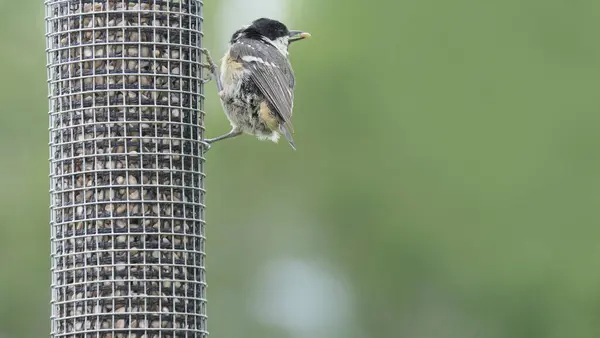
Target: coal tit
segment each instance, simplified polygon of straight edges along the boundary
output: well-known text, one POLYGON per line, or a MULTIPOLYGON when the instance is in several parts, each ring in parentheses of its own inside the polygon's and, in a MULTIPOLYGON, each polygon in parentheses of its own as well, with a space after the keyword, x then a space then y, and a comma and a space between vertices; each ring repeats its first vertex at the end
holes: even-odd
POLYGON ((293 129, 291 121, 293 105, 295 78, 288 56, 288 48, 290 43, 310 37, 309 33, 300 31, 290 30, 281 22, 266 18, 260 18, 236 31, 229 42, 229 47, 222 60, 220 74, 206 49, 202 50, 206 56, 216 81, 223 108, 232 128, 230 132, 219 137, 203 140, 209 144, 221 140, 237 136, 243 133, 253 135, 262 140, 278 141, 280 134, 284 135, 295 151, 295 145, 292 137, 293 129))

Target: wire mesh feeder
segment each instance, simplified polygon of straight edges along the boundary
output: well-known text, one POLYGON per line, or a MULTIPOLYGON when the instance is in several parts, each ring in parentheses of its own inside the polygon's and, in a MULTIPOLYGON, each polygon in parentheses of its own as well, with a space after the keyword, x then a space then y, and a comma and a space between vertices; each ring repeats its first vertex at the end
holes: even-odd
POLYGON ((207 335, 206 328, 204 251, 203 126, 203 94, 201 52, 202 4, 201 0, 103 0, 45 0, 46 17, 50 118, 52 292, 52 337, 203 337, 207 335))

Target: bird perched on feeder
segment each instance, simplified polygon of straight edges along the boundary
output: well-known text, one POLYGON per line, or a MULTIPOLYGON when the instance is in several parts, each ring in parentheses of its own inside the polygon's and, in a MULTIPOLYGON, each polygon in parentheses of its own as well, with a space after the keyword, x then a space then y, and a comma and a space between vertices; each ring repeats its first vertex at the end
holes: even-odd
POLYGON ((236 31, 231 38, 228 49, 222 60, 220 74, 206 49, 203 50, 216 81, 223 108, 232 128, 230 132, 218 137, 204 140, 207 144, 244 134, 254 135, 259 139, 277 142, 282 133, 295 151, 295 145, 292 137, 293 129, 291 120, 292 114, 295 83, 295 78, 289 59, 288 47, 293 42, 310 37, 310 33, 289 29, 281 22, 266 18, 260 18, 236 31))

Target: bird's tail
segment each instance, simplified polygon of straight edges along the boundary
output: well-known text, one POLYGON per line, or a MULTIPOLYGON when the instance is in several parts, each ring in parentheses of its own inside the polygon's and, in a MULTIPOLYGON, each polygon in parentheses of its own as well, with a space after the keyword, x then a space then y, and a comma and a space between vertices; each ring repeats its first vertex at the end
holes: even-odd
POLYGON ((282 123, 279 128, 281 132, 285 137, 293 149, 296 150, 295 144, 290 132, 289 131, 286 125, 282 123))

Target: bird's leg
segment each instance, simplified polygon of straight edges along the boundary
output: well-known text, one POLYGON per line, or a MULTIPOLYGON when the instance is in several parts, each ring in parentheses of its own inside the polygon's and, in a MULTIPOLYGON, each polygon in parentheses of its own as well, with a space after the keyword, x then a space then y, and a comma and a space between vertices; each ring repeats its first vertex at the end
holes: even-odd
POLYGON ((217 85, 217 88, 220 96, 223 89, 223 87, 220 79, 218 67, 217 66, 214 62, 208 50, 208 49, 203 48, 205 49, 201 49, 202 53, 206 56, 206 60, 208 64, 207 67, 209 70, 212 76, 215 80, 217 85))
POLYGON ((218 141, 226 139, 231 138, 238 136, 242 134, 242 131, 239 130, 235 128, 233 128, 229 133, 210 139, 205 139, 204 142, 211 144, 218 141))
MULTIPOLYGON (((225 109, 223 102, 223 86, 219 75, 219 71, 217 66, 214 62, 211 56, 209 51, 206 49, 201 49, 202 53, 206 56, 207 66, 213 78, 215 79, 218 91, 218 93, 223 109, 225 109)), ((214 138, 208 139, 203 140, 208 146, 205 151, 209 150, 212 143, 222 140, 235 137, 240 135, 243 133, 234 127, 229 133, 214 138)))

